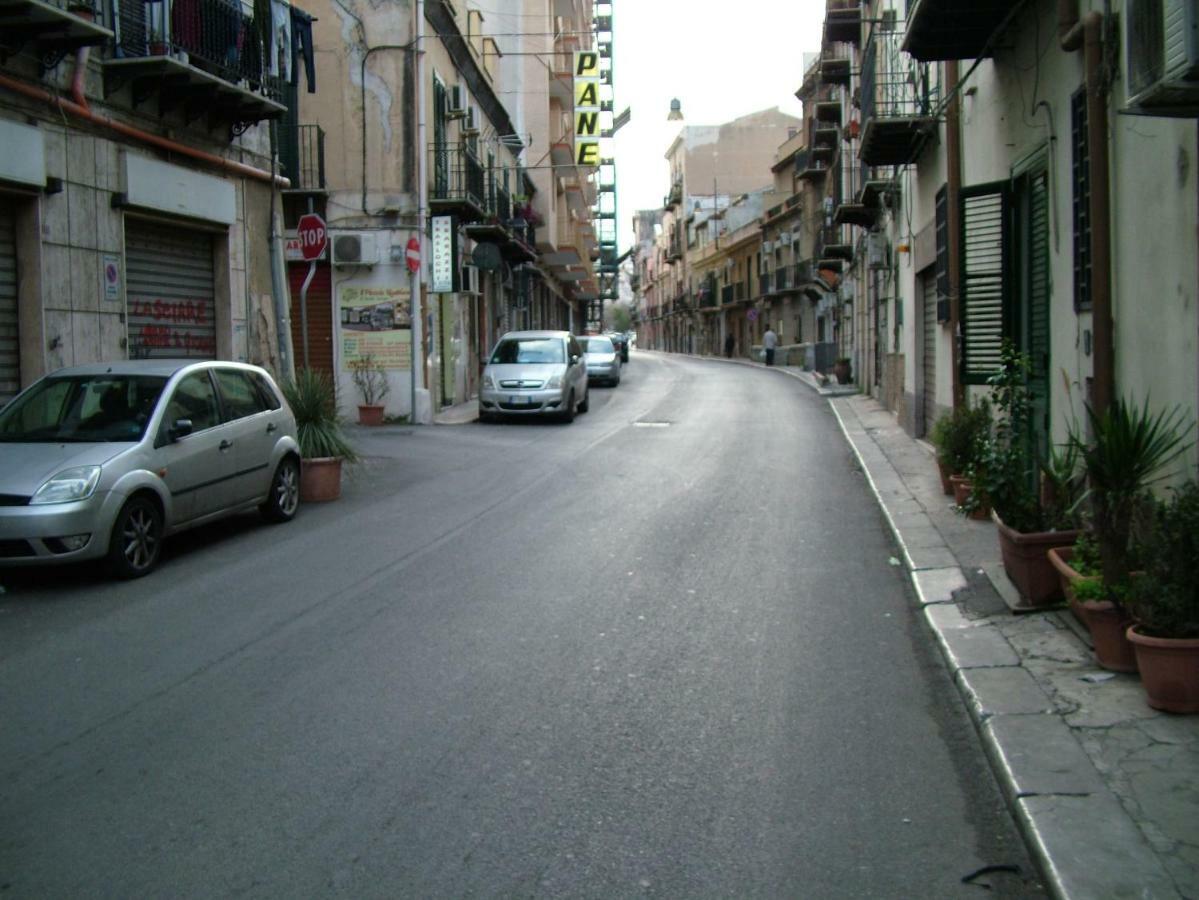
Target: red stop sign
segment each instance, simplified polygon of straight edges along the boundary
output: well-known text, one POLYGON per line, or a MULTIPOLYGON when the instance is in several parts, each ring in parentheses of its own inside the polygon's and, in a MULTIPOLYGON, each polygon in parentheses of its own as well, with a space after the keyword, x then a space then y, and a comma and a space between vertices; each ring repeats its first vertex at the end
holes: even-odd
POLYGON ((325 221, 317 214, 310 213, 302 216, 297 224, 297 234, 300 242, 302 255, 304 260, 316 260, 324 253, 327 243, 327 233, 325 221))

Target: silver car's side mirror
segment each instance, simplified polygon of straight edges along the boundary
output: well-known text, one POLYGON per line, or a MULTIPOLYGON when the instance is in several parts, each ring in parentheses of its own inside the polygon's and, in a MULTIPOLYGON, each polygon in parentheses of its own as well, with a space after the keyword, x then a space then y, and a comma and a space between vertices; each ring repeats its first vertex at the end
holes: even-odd
POLYGON ((169 435, 171 442, 176 441, 185 436, 190 435, 193 431, 193 423, 191 419, 182 418, 175 421, 169 430, 169 435))
POLYGON ((572 355, 570 358, 572 365, 578 363, 581 358, 577 355, 572 355))

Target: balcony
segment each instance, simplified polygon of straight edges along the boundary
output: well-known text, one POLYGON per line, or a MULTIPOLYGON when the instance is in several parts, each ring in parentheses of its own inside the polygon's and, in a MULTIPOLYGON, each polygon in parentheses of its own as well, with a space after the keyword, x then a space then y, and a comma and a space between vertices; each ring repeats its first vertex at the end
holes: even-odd
POLYGON ((791 278, 792 274, 790 267, 783 266, 775 270, 774 275, 773 293, 781 293, 787 291, 793 286, 791 278))
POLYGON ((681 204, 683 198, 682 183, 681 176, 673 181, 669 192, 664 199, 663 207, 667 209, 681 204))
POLYGON ((837 272, 841 271, 845 262, 853 260, 853 245, 846 228, 839 225, 823 226, 818 230, 816 238, 815 255, 817 269, 827 269, 837 272))
POLYGON ((821 52, 820 63, 820 77, 823 84, 848 86, 851 79, 851 66, 852 50, 850 44, 840 41, 826 43, 821 52))
POLYGON ((430 150, 433 179, 429 200, 431 209, 438 214, 457 214, 463 222, 473 222, 482 218, 487 208, 484 169, 472 147, 468 144, 446 144, 433 144, 430 150))
POLYGON ((318 125, 282 125, 280 129, 279 157, 283 175, 289 179, 292 191, 307 192, 320 192, 326 189, 324 131, 318 125))
POLYGON ((838 127, 842 124, 842 106, 841 99, 835 99, 817 100, 814 105, 816 121, 838 127))
POLYGON ((896 30, 874 29, 864 51, 860 92, 863 126, 859 156, 866 165, 908 165, 914 163, 936 130, 937 120, 933 114, 939 100, 938 93, 932 85, 927 66, 915 61, 901 49, 902 33, 896 30))
MULTIPOLYGON (((159 117, 178 111, 188 124, 203 119, 210 131, 227 124, 236 135, 258 121, 283 117, 284 81, 263 44, 260 25, 239 0, 154 0, 142 4, 125 0, 116 9, 116 37, 112 58, 103 61, 103 85, 106 98, 128 86, 135 109, 152 100, 159 117)), ((309 22, 307 15, 292 9, 293 18, 309 22)))
POLYGON ((833 199, 833 225, 847 224, 862 227, 870 227, 875 224, 879 211, 878 206, 867 207, 860 197, 864 188, 863 169, 857 164, 848 162, 840 167, 834 182, 833 199))
POLYGON ((735 288, 743 288, 743 285, 726 285, 721 288, 721 305, 729 305, 737 301, 735 288))
POLYGON ((497 182, 494 170, 486 169, 484 207, 478 220, 467 225, 465 229, 469 237, 478 242, 501 244, 507 243, 510 237, 509 223, 513 217, 509 191, 497 182))
POLYGON ((2 45, 5 54, 14 53, 31 43, 51 58, 84 46, 96 46, 104 44, 113 38, 113 32, 95 22, 95 8, 90 4, 67 3, 63 0, 0 0, 0 32, 3 36, 2 45))
POLYGON ((921 62, 968 59, 990 54, 992 42, 997 32, 1020 6, 1008 0, 973 0, 968 4, 955 0, 908 0, 906 34, 901 48, 921 62))
POLYGON ((772 293, 772 277, 770 273, 764 273, 759 275, 759 292, 758 296, 766 296, 772 293))
POLYGON ((827 175, 828 169, 827 161, 814 155, 811 150, 805 149, 797 152, 795 157, 796 177, 800 179, 814 182, 822 179, 827 175))
POLYGON ((824 25, 824 42, 843 42, 856 44, 860 42, 862 20, 860 0, 828 0, 824 25))
POLYGON ((682 243, 677 235, 673 235, 669 242, 666 255, 666 261, 669 263, 680 261, 683 257, 682 243))

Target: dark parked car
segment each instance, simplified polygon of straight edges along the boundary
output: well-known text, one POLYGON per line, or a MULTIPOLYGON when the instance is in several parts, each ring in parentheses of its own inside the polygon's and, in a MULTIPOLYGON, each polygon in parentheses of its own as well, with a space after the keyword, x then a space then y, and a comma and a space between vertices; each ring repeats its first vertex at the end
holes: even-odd
POLYGON ((612 342, 621 359, 622 364, 629 362, 629 334, 620 332, 611 332, 605 334, 612 342))

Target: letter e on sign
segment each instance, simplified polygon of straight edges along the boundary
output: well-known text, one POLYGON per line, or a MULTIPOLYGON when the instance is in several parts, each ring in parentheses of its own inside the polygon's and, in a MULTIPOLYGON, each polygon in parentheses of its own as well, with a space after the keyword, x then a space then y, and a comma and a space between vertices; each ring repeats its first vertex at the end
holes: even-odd
POLYGON ((598 166, 600 158, 600 143, 592 141, 579 141, 576 147, 576 164, 580 166, 598 166))
POLYGON ((325 221, 318 215, 310 213, 302 216, 297 225, 297 236, 301 245, 300 249, 304 260, 315 260, 320 258, 325 250, 327 242, 327 233, 325 221))

